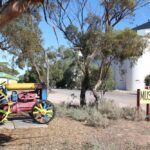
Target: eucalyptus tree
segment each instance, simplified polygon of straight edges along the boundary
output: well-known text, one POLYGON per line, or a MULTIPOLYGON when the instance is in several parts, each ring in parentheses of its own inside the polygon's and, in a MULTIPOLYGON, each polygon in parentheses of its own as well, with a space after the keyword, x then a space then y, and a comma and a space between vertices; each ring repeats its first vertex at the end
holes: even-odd
MULTIPOLYGON (((40 71, 42 67, 38 65, 38 59, 40 59, 42 51, 43 51, 42 42, 42 34, 38 26, 40 21, 40 16, 38 12, 36 15, 23 14, 23 15, 18 18, 15 19, 11 22, 1 29, 0 36, 0 48, 1 50, 9 52, 10 55, 11 53, 13 57, 13 61, 22 69, 26 66, 28 66, 32 67, 35 72, 37 73, 39 81, 42 81, 43 79, 40 71)), ((42 57, 43 61, 45 60, 42 57)))
POLYGON ((108 71, 111 65, 112 61, 116 59, 121 60, 128 58, 132 58, 134 59, 142 55, 145 44, 144 42, 135 32, 128 29, 123 31, 116 31, 115 28, 123 19, 133 16, 135 10, 148 3, 146 1, 136 0, 96 0, 92 1, 86 0, 57 0, 55 1, 49 1, 49 6, 46 10, 47 14, 52 25, 58 28, 63 33, 65 37, 71 44, 74 49, 80 51, 83 57, 83 59, 78 63, 79 67, 82 71, 83 75, 81 83, 81 87, 80 102, 81 106, 85 105, 86 103, 85 95, 87 90, 90 89, 92 90, 97 104, 99 100, 99 97, 97 93, 97 89, 104 84, 107 77, 108 71), (95 71, 91 68, 91 64, 98 59, 99 61, 97 68, 97 75, 94 75, 95 71), (91 76, 96 76, 95 81, 96 79, 95 85, 91 85, 91 76), (91 3, 96 3, 97 8, 99 4, 99 10, 97 13, 95 10, 95 5, 91 5, 91 3))
POLYGON ((0 62, 0 72, 4 72, 11 75, 17 75, 20 73, 16 70, 14 70, 16 69, 12 67, 12 69, 10 66, 8 62, 0 62))

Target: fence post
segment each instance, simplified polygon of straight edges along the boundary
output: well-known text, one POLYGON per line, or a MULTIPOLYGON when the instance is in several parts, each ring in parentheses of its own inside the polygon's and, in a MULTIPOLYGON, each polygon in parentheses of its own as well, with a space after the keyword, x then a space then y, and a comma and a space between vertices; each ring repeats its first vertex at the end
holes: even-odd
POLYGON ((140 108, 140 89, 137 89, 137 110, 141 109, 140 108))
MULTIPOLYGON (((150 104, 146 104, 146 120, 149 121, 150 119, 150 104)), ((145 89, 150 89, 150 86, 146 86, 145 89)))

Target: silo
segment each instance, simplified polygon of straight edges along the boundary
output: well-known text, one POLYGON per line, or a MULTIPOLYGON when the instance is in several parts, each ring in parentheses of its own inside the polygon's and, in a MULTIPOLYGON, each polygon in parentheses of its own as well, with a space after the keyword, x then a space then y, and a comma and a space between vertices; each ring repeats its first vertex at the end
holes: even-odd
POLYGON ((145 85, 144 80, 146 76, 150 74, 150 53, 147 48, 145 51, 145 52, 132 67, 130 66, 131 62, 132 61, 127 61, 127 71, 126 82, 126 86, 127 90, 131 91, 135 91, 140 88, 141 89, 145 87, 145 85))
MULTIPOLYGON (((144 80, 146 76, 150 74, 150 67, 149 69, 150 63, 150 46, 148 43, 146 50, 145 48, 144 53, 132 67, 131 66, 131 61, 127 60, 127 68, 126 85, 126 89, 130 91, 136 91, 137 89, 141 89, 145 87, 145 85, 144 80)), ((149 22, 147 23, 146 23, 142 25, 135 28, 134 28, 137 32, 138 35, 143 37, 149 33, 150 33, 150 22, 149 22)))

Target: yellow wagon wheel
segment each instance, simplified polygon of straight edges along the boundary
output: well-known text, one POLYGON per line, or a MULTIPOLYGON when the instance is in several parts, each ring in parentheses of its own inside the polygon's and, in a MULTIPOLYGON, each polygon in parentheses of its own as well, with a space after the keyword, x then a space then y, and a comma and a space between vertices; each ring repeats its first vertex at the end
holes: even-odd
POLYGON ((41 102, 38 102, 33 106, 31 114, 32 118, 37 122, 41 124, 47 124, 54 118, 55 114, 55 110, 54 105, 49 101, 44 101, 46 102, 39 101, 41 102))
POLYGON ((1 104, 0 105, 0 124, 2 124, 6 121, 7 121, 8 116, 11 112, 11 107, 13 103, 9 101, 7 103, 1 104))
POLYGON ((2 89, 0 89, 0 124, 2 124, 7 120, 8 116, 11 112, 11 105, 13 105, 13 104, 9 99, 8 97, 2 89))
POLYGON ((7 111, 6 111, 2 109, 0 109, 0 124, 2 124, 7 120, 8 114, 7 116, 7 111))

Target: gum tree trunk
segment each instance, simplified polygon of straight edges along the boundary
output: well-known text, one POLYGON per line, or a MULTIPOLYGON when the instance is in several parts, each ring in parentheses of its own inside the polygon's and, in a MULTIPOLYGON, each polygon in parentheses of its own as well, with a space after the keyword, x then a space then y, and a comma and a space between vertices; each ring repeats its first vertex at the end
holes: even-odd
POLYGON ((102 83, 101 80, 98 80, 96 84, 92 90, 94 98, 95 98, 95 104, 98 109, 99 102, 100 103, 102 100, 103 95, 102 97, 103 92, 101 93, 101 97, 98 92, 98 88, 100 87, 102 83))
POLYGON ((81 86, 80 99, 80 106, 82 106, 82 107, 86 105, 86 91, 88 90, 89 86, 89 77, 88 70, 87 70, 82 81, 81 86))
MULTIPOLYGON (((0 28, 1 28, 7 24, 8 23, 15 18, 16 18, 21 15, 24 11, 26 11, 29 6, 33 4, 39 3, 43 3, 43 0, 13 0, 15 1, 11 1, 7 4, 9 5, 4 6, 4 10, 3 8, 2 11, 0 13, 0 28)), ((2 4, 1 7, 3 7, 2 4)))

